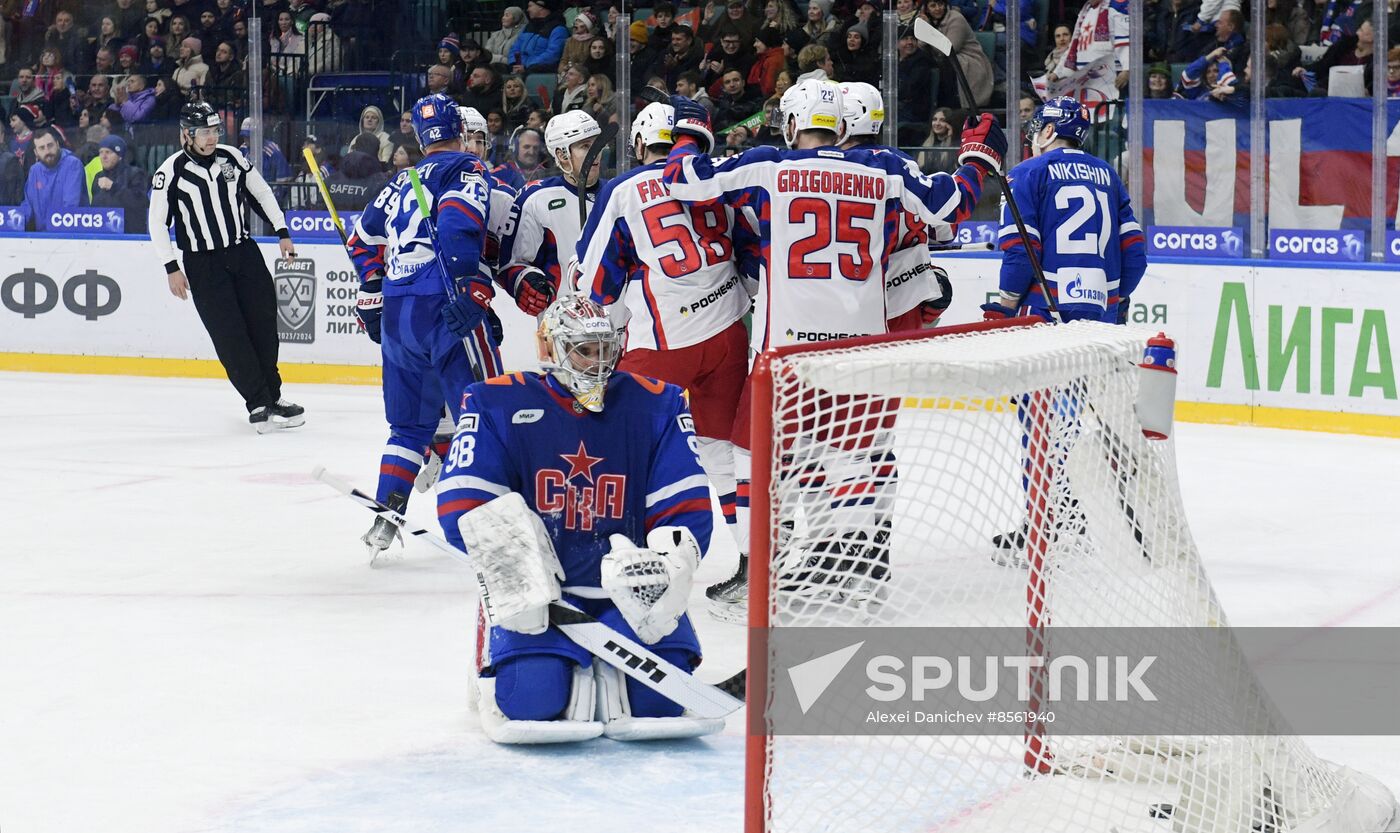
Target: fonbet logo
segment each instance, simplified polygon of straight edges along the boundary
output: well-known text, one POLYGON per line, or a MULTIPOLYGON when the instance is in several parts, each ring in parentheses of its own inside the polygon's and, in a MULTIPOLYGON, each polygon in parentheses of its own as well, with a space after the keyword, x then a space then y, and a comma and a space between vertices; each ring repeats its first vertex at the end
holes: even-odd
MULTIPOLYGON (((930 695, 946 690, 970 702, 986 702, 999 697, 1002 669, 1016 672, 1016 700, 1023 702, 1031 699, 1033 677, 1045 703, 1065 701, 1155 701, 1159 700, 1144 678, 1158 657, 1097 656, 1087 657, 1064 655, 1048 659, 1036 656, 960 656, 917 655, 905 658, 881 653, 865 662, 866 696, 883 703, 905 700, 924 702, 930 695)), ((788 668, 788 674, 802 714, 807 714, 866 643, 861 641, 788 668)))

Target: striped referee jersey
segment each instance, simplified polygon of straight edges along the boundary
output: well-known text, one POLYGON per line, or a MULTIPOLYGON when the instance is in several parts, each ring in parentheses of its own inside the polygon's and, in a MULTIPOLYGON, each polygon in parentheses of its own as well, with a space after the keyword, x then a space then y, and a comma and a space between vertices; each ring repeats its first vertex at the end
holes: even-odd
POLYGON ((169 157, 153 175, 148 221, 151 237, 169 273, 180 268, 168 234, 168 228, 174 227, 176 245, 184 253, 214 251, 231 247, 251 237, 246 219, 251 195, 253 209, 276 230, 279 237, 290 237, 284 215, 267 183, 236 147, 220 144, 209 157, 204 157, 183 149, 169 157))

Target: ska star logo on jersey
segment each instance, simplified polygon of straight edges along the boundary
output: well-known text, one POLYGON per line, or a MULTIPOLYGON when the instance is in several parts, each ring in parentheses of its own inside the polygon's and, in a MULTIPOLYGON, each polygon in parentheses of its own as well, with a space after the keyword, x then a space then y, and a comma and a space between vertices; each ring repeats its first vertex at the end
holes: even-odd
POLYGON ((604 458, 590 456, 582 439, 577 450, 574 454, 560 454, 561 458, 570 464, 570 469, 566 479, 571 481, 577 476, 582 476, 591 484, 594 479, 591 471, 595 465, 602 462, 604 458))

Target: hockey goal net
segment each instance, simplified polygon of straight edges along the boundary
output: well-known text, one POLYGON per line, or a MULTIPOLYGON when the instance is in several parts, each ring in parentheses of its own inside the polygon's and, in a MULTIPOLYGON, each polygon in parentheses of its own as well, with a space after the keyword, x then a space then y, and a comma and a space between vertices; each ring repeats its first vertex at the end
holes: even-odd
MULTIPOLYGON (((1373 780, 1319 760, 1299 738, 1284 734, 1213 736, 1056 735, 1052 724, 1029 722, 1001 735, 792 735, 773 731, 773 694, 783 683, 771 645, 780 629, 802 627, 940 627, 1021 629, 1028 654, 1044 654, 1048 628, 1218 628, 1226 624, 1186 525, 1175 474, 1172 442, 1146 439, 1135 411, 1144 343, 1156 331, 1082 323, 1044 327, 1020 321, 949 328, 915 338, 881 337, 767 353, 755 367, 749 705, 746 789, 746 831, 942 831, 1153 833, 1259 833, 1384 830, 1394 811, 1394 798, 1373 780)), ((1264 699, 1247 668, 1241 668, 1238 706, 1246 712, 1264 699)), ((1026 707, 1034 712, 1040 687, 1032 685, 1026 707)))

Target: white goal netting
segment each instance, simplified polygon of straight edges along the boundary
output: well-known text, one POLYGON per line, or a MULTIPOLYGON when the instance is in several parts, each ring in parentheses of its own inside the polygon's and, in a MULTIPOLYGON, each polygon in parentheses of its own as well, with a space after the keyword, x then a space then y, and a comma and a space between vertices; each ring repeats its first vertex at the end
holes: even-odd
MULTIPOLYGON (((1091 324, 1004 328, 773 356, 755 375, 756 415, 771 404, 771 431, 755 429, 753 511, 772 534, 755 543, 750 615, 763 668, 770 668, 764 628, 900 626, 1021 629, 1029 654, 1046 653, 1045 639, 1056 628, 1220 628, 1226 624, 1190 535, 1178 490, 1171 442, 1145 439, 1135 410, 1144 343, 1156 331, 1091 324)), ((1384 830, 1395 809, 1393 797, 1371 779, 1322 761, 1281 725, 1273 735, 1056 735, 1052 724, 1029 724, 997 736, 940 734, 883 736, 765 734, 749 741, 748 831, 960 831, 1007 833, 1263 833, 1384 830)), ((1269 706, 1244 664, 1217 672, 1228 679, 1226 708, 1268 722, 1269 706)), ((750 682, 771 707, 775 670, 750 682)), ((1027 708, 1035 711, 1039 689, 1033 685, 1027 708)))

